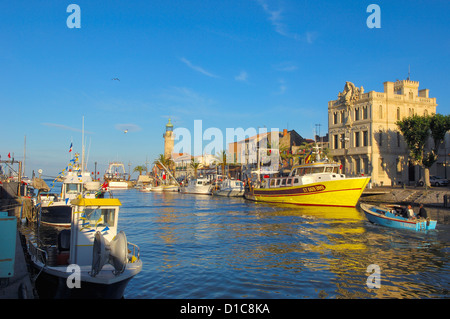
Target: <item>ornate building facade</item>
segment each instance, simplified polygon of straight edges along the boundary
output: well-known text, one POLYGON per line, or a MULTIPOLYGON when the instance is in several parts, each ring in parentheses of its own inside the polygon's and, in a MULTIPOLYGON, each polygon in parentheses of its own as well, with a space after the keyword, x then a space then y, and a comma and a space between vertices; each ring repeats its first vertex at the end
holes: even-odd
POLYGON ((350 176, 365 175, 370 175, 372 184, 378 186, 386 185, 411 184, 420 179, 421 172, 409 159, 407 146, 395 122, 409 116, 416 114, 420 115, 436 113, 436 98, 430 98, 428 89, 419 90, 419 81, 401 80, 400 81, 384 83, 384 92, 371 91, 365 94, 363 87, 358 88, 352 82, 346 82, 343 92, 338 93, 338 100, 328 101, 328 125, 330 154, 334 160, 342 164, 342 171, 350 176))

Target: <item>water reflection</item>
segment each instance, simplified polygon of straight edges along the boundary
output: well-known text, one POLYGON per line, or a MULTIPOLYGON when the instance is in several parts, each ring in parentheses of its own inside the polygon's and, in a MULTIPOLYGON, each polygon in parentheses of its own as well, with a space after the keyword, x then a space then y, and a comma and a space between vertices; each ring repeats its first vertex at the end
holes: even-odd
POLYGON ((125 296, 129 298, 447 298, 450 283, 448 225, 439 225, 436 231, 425 233, 398 230, 381 227, 369 223, 362 212, 353 208, 299 207, 254 203, 241 198, 227 198, 174 193, 143 193, 133 190, 115 192, 122 203, 119 228, 125 231, 129 240, 139 245, 144 264, 143 271, 129 283, 125 296), (377 264, 381 269, 381 289, 369 289, 366 284, 368 275, 367 266, 377 264))

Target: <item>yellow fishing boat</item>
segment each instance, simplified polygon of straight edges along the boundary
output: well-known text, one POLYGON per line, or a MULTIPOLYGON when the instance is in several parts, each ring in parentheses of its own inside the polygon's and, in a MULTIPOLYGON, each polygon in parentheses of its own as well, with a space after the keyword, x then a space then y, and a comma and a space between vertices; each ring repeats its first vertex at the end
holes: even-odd
POLYGON ((340 164, 328 162, 327 160, 322 161, 294 166, 288 177, 283 177, 265 178, 253 188, 249 182, 246 188, 245 198, 256 201, 265 202, 281 203, 303 205, 326 206, 352 207, 356 206, 361 195, 369 181, 371 177, 347 177, 340 172, 340 164))

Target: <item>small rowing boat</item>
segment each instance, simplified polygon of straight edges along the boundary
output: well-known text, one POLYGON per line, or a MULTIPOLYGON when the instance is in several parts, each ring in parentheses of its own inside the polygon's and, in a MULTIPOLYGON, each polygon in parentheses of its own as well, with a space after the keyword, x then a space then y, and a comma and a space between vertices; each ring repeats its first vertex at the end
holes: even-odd
POLYGON ((392 206, 388 205, 382 206, 370 205, 361 203, 360 206, 364 212, 368 220, 373 223, 384 226, 400 229, 408 229, 418 231, 435 229, 437 224, 437 220, 432 220, 429 218, 425 219, 421 218, 406 218, 401 216, 401 212, 397 210, 398 206, 392 206))

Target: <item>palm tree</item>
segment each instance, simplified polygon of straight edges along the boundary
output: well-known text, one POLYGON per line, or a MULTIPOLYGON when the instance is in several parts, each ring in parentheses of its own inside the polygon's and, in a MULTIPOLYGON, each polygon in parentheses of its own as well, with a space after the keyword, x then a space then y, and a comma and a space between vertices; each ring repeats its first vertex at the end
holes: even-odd
POLYGON ((218 152, 216 156, 215 156, 220 164, 221 164, 222 168, 222 175, 225 176, 225 168, 227 164, 227 152, 224 150, 220 151, 222 152, 218 152))
POLYGON ((136 166, 133 171, 133 173, 135 172, 139 172, 139 176, 143 174, 142 173, 143 171, 147 171, 147 168, 143 165, 138 165, 140 166, 136 166))
POLYGON ((197 171, 200 165, 201 164, 197 162, 193 159, 191 159, 191 161, 190 165, 194 170, 194 175, 196 179, 197 177, 197 171))

